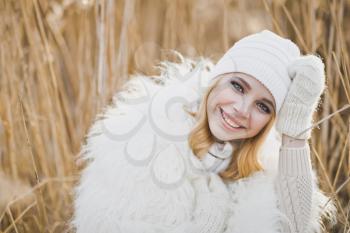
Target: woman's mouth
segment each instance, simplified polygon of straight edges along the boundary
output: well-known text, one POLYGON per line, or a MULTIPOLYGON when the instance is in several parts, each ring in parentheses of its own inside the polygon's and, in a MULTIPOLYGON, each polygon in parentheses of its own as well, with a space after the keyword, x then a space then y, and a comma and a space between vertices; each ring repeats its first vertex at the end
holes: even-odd
POLYGON ((243 127, 237 124, 231 120, 229 118, 223 110, 222 108, 218 108, 220 109, 221 116, 223 120, 225 127, 232 131, 233 130, 235 131, 246 128, 244 127, 243 127))

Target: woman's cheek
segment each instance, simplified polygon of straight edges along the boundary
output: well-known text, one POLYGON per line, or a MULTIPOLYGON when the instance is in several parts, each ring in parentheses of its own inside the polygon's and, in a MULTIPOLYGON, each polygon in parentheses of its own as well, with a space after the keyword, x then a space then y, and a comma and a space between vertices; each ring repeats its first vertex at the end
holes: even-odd
POLYGON ((237 101, 237 99, 238 97, 234 94, 233 93, 226 90, 222 92, 217 95, 217 99, 216 103, 222 105, 232 104, 237 101))
POLYGON ((263 126, 264 128, 268 122, 270 118, 270 115, 266 114, 261 114, 259 124, 259 126, 262 130, 263 126))

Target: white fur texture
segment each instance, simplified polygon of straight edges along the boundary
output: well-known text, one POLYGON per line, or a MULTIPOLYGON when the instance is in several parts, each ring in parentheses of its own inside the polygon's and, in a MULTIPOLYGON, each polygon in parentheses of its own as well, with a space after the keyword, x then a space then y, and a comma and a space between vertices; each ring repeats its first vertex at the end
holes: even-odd
MULTIPOLYGON (((209 83, 208 72, 214 65, 208 60, 201 60, 197 62, 183 58, 179 53, 180 63, 161 63, 161 75, 157 77, 145 77, 137 74, 125 85, 123 90, 115 95, 113 104, 107 108, 105 112, 99 115, 89 131, 86 142, 81 151, 81 157, 89 161, 89 165, 82 171, 80 183, 77 185, 74 205, 75 209, 72 225, 79 233, 116 233, 195 232, 266 233, 278 232, 278 220, 281 216, 276 204, 276 198, 273 183, 277 168, 279 141, 275 134, 271 134, 260 158, 266 170, 241 181, 222 187, 219 180, 210 180, 217 188, 215 196, 210 194, 209 177, 214 174, 207 173, 200 162, 192 153, 187 143, 187 136, 195 121, 183 111, 183 104, 196 111, 201 97, 209 83), (227 193, 231 196, 229 201, 223 198, 227 193), (222 193, 222 198, 218 198, 217 193, 222 193)), ((320 205, 325 203, 326 197, 315 188, 312 228, 318 233, 320 228, 320 205)), ((333 216, 332 209, 334 204, 330 203, 327 213, 333 216)))

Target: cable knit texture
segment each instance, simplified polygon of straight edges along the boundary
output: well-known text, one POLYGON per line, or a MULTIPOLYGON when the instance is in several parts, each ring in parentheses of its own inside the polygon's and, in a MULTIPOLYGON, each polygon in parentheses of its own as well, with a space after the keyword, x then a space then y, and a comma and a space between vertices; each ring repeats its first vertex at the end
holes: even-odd
POLYGON ((114 96, 113 103, 103 113, 98 115, 87 136, 86 144, 82 148, 81 157, 88 162, 87 166, 82 172, 80 181, 75 190, 74 215, 71 222, 77 233, 152 233, 161 232, 181 233, 185 232, 194 233, 270 233, 287 232, 281 230, 281 223, 290 218, 291 229, 300 229, 304 226, 316 232, 321 232, 321 217, 327 214, 330 219, 334 216, 334 206, 331 201, 324 211, 320 209, 327 201, 327 197, 318 189, 316 176, 310 177, 309 151, 305 148, 297 151, 282 148, 280 161, 278 161, 280 140, 272 130, 258 159, 266 170, 232 183, 224 183, 215 172, 210 171, 201 160, 194 156, 188 145, 188 135, 194 124, 194 119, 185 112, 184 108, 196 110, 208 83, 207 74, 213 64, 207 60, 201 60, 196 63, 179 55, 181 64, 162 62, 161 75, 157 77, 135 76, 114 96), (279 197, 281 195, 284 208, 279 208, 279 197), (278 185, 282 191, 276 192, 275 186, 276 180, 278 185), (313 186, 310 192, 310 181, 313 186), (290 167, 290 163, 298 165, 290 167))
POLYGON ((312 192, 313 194, 312 186, 311 167, 309 146, 307 145, 302 148, 281 148, 279 163, 279 171, 276 184, 281 203, 280 207, 287 216, 289 221, 284 222, 283 227, 284 228, 283 232, 299 233, 306 232, 310 232, 305 229, 308 225, 310 220, 312 200, 312 192))
POLYGON ((279 131, 280 132, 289 136, 301 139, 306 139, 310 138, 311 130, 306 130, 312 126, 312 115, 317 105, 320 95, 323 91, 325 86, 325 82, 324 65, 321 59, 313 55, 308 55, 297 58, 288 68, 288 73, 293 80, 283 104, 279 113, 276 126, 279 131))

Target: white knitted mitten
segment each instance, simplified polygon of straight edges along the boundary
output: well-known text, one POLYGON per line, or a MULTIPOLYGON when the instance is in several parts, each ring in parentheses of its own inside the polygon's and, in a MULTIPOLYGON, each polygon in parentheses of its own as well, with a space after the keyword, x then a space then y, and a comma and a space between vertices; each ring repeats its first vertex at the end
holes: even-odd
POLYGON ((281 133, 299 139, 308 139, 311 135, 311 129, 301 134, 300 133, 312 126, 312 115, 316 108, 319 100, 319 98, 323 91, 325 86, 325 78, 324 65, 321 59, 314 55, 308 55, 297 58, 288 68, 288 73, 292 80, 288 93, 280 110, 276 125, 276 129, 281 133))

